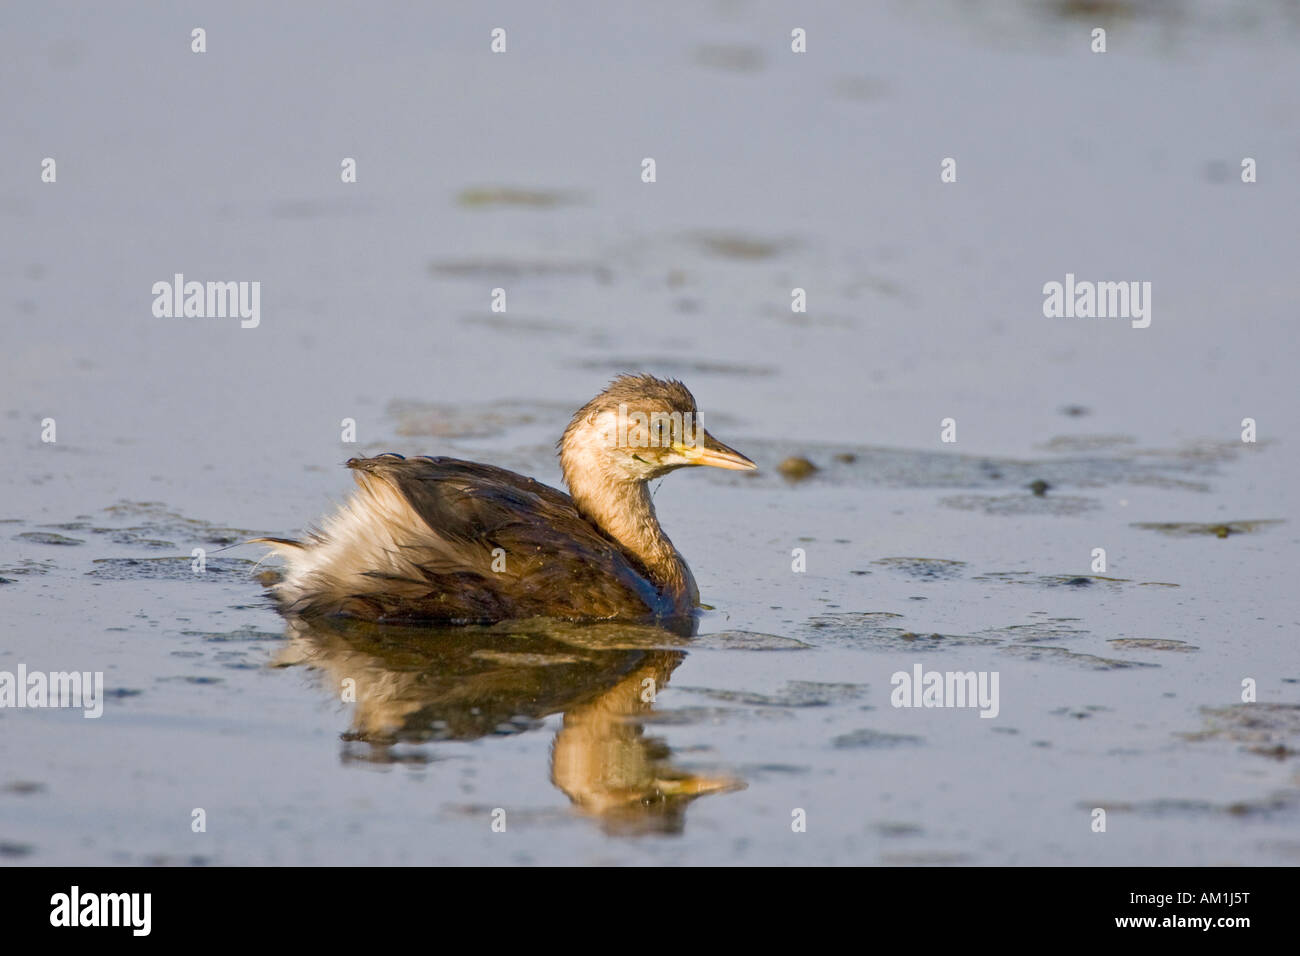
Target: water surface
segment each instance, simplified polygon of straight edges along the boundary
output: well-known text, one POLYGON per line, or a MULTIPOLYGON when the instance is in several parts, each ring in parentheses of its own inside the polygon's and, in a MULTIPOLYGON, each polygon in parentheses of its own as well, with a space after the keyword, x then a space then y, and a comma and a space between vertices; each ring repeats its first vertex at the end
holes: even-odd
POLYGON ((0 669, 103 670, 109 695, 99 721, 71 711, 0 711, 0 860, 17 863, 1286 864, 1300 860, 1299 704, 1295 286, 1299 78, 1294 10, 1283 4, 970 4, 786 7, 762 3, 492 10, 234 4, 180 15, 164 4, 121 11, 47 3, 6 6, 0 36, 8 137, 0 183, 0 669), (294 535, 347 493, 346 457, 383 452, 470 456, 558 482, 553 444, 570 413, 624 368, 682 377, 696 394, 710 430, 760 463, 760 474, 673 474, 655 492, 661 517, 710 604, 696 635, 535 623, 468 633, 285 624, 262 596, 251 535, 294 535), (1066 276, 1153 282, 1153 324, 1043 318, 1041 287, 1066 276), (262 321, 154 318, 150 286, 174 275, 262 282, 262 321), (999 714, 890 706, 890 677, 923 668, 1000 674, 999 714), (1109 27, 1110 53, 1090 54, 1086 38, 1098 17, 1109 27), (192 19, 208 29, 209 53, 189 53, 192 19), (508 28, 509 53, 488 54, 488 29, 508 28), (791 455, 816 467, 792 479, 777 469, 791 455), (789 53, 791 27, 808 29, 809 53, 789 53), (957 158, 958 183, 939 184, 939 160, 957 158), (1242 156, 1258 160, 1258 183, 1237 181, 1242 156), (57 184, 37 178, 43 156, 58 158, 57 184), (338 182, 346 156, 358 159, 358 183, 338 182), (643 157, 657 158, 658 182, 640 182, 643 157), (1259 442, 1239 440, 1244 417, 1257 419, 1259 442), (791 289, 807 290, 808 312, 791 312, 791 289), (942 419, 956 420, 957 443, 940 442, 942 419), (192 549, 207 549, 206 573, 191 572, 192 549))

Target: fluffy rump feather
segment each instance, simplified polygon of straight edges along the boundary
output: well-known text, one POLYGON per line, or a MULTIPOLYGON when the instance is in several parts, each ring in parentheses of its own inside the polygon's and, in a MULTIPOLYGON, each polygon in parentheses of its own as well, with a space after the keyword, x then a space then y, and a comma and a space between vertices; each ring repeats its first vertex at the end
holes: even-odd
POLYGON ((536 616, 576 619, 649 619, 667 617, 683 612, 650 581, 642 564, 580 515, 568 495, 533 480, 496 467, 446 458, 405 459, 395 454, 349 460, 358 486, 348 501, 302 541, 260 538, 286 560, 286 576, 270 590, 286 612, 304 615, 340 615, 380 621, 485 622, 536 616))

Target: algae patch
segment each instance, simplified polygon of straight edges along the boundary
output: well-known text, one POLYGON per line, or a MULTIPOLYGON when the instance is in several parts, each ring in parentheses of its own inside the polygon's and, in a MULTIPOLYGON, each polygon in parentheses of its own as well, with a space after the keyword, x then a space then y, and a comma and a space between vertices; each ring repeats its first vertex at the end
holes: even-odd
POLYGON ((1148 530, 1153 530, 1173 537, 1186 537, 1209 536, 1224 538, 1234 535, 1254 533, 1271 526, 1283 523, 1284 519, 1262 519, 1258 520, 1239 520, 1217 523, 1167 522, 1147 522, 1133 523, 1132 527, 1148 530))
POLYGON ((960 577, 963 573, 962 569, 966 567, 966 562, 948 559, 913 557, 885 557, 872 562, 872 564, 894 570, 914 579, 930 581, 948 580, 960 577))

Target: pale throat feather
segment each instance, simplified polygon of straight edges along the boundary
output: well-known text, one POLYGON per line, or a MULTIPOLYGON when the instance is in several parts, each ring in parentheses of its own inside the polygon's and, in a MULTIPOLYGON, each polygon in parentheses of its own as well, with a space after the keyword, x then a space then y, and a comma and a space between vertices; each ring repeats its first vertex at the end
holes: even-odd
POLYGON ((586 519, 596 525, 642 562, 657 586, 673 595, 683 597, 691 607, 698 602, 698 590, 689 568, 659 524, 647 483, 612 471, 602 451, 598 429, 594 427, 568 435, 560 455, 562 472, 576 506, 586 519))

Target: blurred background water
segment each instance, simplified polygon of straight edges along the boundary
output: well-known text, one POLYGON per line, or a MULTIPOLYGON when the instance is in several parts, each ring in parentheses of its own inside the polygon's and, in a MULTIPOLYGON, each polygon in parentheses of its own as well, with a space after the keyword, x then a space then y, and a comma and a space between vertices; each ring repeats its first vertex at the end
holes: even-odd
POLYGON ((0 455, 0 669, 103 670, 112 694, 100 721, 61 711, 0 711, 0 861, 20 863, 1294 863, 1300 857, 1297 662, 1295 211, 1300 205, 1300 8, 1294 3, 1081 2, 788 4, 735 1, 644 6, 497 4, 6 4, 0 12, 0 455), (347 493, 346 457, 388 451, 481 458, 557 483, 553 444, 571 411, 623 369, 679 376, 693 389, 710 429, 761 464, 759 476, 676 474, 656 491, 658 511, 710 603, 698 637, 564 628, 455 635, 349 628, 285 629, 251 574, 257 547, 217 550, 257 533, 295 534, 347 493), (890 674, 913 667, 1000 672, 1000 715, 890 707, 890 674), (1152 322, 1044 318, 1042 286, 1066 277, 1152 282, 1152 322), (261 282, 261 320, 155 318, 152 284, 186 278, 261 282), (776 471, 792 455, 818 466, 800 481, 776 471), (358 704, 338 700, 342 677, 364 678, 358 704), (210 549, 208 574, 189 572, 193 547, 210 549), (647 676, 664 686, 651 706, 635 692, 647 676), (1090 831, 1092 808, 1109 808, 1107 833, 1090 831), (1257 419, 1259 443, 1240 442, 1244 417, 1257 419), (507 30, 507 53, 489 52, 492 28, 507 30), (1258 183, 1240 182, 1242 158, 1257 160, 1258 183), (1259 702, 1241 704, 1242 679, 1257 680, 1259 702), (339 181, 343 158, 357 159, 357 183, 339 181), (40 182, 42 158, 57 160, 57 183, 40 182), (207 53, 190 52, 192 28, 206 29, 207 53), (939 181, 944 157, 957 160, 957 183, 939 181), (791 289, 806 289, 808 312, 791 312, 791 289), (790 52, 793 28, 807 30, 807 53, 790 52), (957 421, 957 443, 940 442, 942 419, 957 421), (1096 26, 1107 29, 1107 53, 1089 50, 1096 26), (207 810, 207 833, 190 831, 194 807, 207 810), (357 421, 357 443, 340 441, 342 419, 357 421), (507 290, 507 312, 490 311, 492 289, 507 290))

